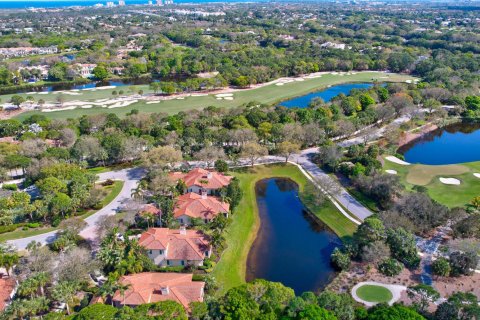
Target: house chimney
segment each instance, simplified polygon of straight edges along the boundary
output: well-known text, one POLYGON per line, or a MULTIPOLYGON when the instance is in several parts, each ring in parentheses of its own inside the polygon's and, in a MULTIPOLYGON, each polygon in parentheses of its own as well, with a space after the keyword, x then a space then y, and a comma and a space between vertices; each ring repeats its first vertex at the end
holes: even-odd
POLYGON ((180 232, 181 235, 186 235, 186 227, 184 226, 180 226, 180 230, 179 228, 180 232))
POLYGON ((213 176, 212 172, 208 172, 207 175, 207 179, 211 179, 213 176))
POLYGON ((167 295, 169 294, 169 290, 168 286, 164 286, 166 287, 161 287, 160 290, 162 295, 167 295))
POLYGON ((203 199, 207 199, 207 191, 204 189, 202 189, 201 194, 201 198, 203 199))

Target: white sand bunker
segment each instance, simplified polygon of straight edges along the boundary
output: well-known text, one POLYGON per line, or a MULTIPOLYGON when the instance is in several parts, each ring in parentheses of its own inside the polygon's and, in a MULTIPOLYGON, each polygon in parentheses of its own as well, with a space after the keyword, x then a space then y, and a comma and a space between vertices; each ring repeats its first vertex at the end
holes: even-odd
POLYGON ((395 175, 398 173, 396 172, 398 171, 394 170, 388 169, 390 170, 385 170, 386 173, 395 175))
POLYGON ((386 157, 385 158, 385 159, 391 162, 393 162, 397 164, 404 165, 410 165, 410 163, 404 161, 394 156, 388 156, 386 157))
POLYGON ((76 106, 72 106, 68 107, 55 109, 42 109, 42 112, 55 112, 59 111, 72 110, 76 109, 76 106))
POLYGON ((215 97, 220 98, 231 97, 234 95, 231 93, 224 93, 222 94, 216 94, 215 97))
POLYGON ((480 173, 473 173, 474 176, 478 178, 480 178, 480 173))
POLYGON ((439 179, 441 183, 449 185, 460 185, 460 180, 453 178, 448 178, 440 177, 439 179))
POLYGON ((224 100, 234 100, 234 98, 232 97, 225 97, 224 100))
POLYGON ((283 83, 277 83, 274 85, 278 86, 282 86, 285 84, 283 83))

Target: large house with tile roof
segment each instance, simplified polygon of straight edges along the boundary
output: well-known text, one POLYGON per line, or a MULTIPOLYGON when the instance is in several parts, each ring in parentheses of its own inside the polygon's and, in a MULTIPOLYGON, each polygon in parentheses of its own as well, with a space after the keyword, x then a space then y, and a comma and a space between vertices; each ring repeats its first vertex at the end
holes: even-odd
POLYGON ((207 196, 205 192, 201 195, 191 192, 180 196, 177 199, 174 210, 174 217, 183 225, 191 225, 192 218, 200 219, 206 223, 210 222, 213 219, 220 214, 228 215, 230 209, 230 205, 213 196, 207 196))
POLYGON ((213 171, 209 171, 201 168, 197 168, 192 170, 187 173, 179 172, 173 172, 168 175, 174 181, 183 180, 187 188, 186 192, 190 193, 194 193, 201 194, 205 192, 209 195, 218 195, 220 189, 224 187, 229 185, 231 180, 233 177, 224 175, 221 173, 213 171))
POLYGON ((181 304, 189 311, 189 304, 193 302, 203 302, 205 282, 192 281, 192 274, 176 273, 146 272, 123 276, 119 279, 121 283, 130 287, 123 293, 118 291, 113 295, 113 304, 118 307, 127 306, 133 307, 144 304, 170 300, 175 301, 181 304))
POLYGON ((158 266, 184 266, 189 265, 198 266, 202 266, 204 259, 210 257, 212 250, 208 237, 203 232, 196 230, 187 230, 183 227, 178 230, 163 228, 149 228, 146 232, 142 233, 139 240, 139 244, 147 250, 148 257, 158 266))

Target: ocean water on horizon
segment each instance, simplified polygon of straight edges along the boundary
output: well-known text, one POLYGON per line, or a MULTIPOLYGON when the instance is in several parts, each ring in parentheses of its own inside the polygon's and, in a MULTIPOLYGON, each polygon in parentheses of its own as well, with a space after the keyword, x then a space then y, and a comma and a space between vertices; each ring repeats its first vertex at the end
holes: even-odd
MULTIPOLYGON (((0 9, 14 9, 37 8, 58 8, 76 6, 93 6, 99 3, 106 5, 107 1, 112 1, 116 4, 118 4, 118 0, 55 0, 51 1, 37 0, 30 1, 12 0, 0 0, 0 9)), ((195 3, 218 2, 259 2, 263 0, 174 0, 174 3, 195 3)), ((126 5, 139 5, 143 4, 146 5, 148 4, 148 0, 125 0, 126 5)), ((151 1, 155 4, 155 0, 151 1)))

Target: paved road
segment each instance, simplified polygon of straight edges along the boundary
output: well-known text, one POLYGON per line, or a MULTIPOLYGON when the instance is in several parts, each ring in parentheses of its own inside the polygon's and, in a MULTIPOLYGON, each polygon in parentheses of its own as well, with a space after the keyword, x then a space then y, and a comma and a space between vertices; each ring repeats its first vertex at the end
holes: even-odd
MULTIPOLYGON (((113 171, 99 174, 98 175, 100 181, 109 179, 120 180, 124 180, 124 185, 120 193, 114 200, 94 214, 85 219, 88 225, 80 234, 87 239, 91 240, 95 238, 95 224, 103 216, 115 214, 123 202, 131 197, 131 190, 136 188, 138 182, 144 174, 142 168, 132 168, 117 171, 113 171)), ((8 243, 12 244, 19 250, 23 250, 32 241, 36 241, 45 244, 51 243, 55 239, 56 231, 52 231, 52 232, 15 240, 8 241, 8 243)))
POLYGON ((328 181, 332 184, 337 184, 337 188, 339 189, 339 193, 331 195, 335 198, 336 202, 337 201, 343 205, 349 212, 362 221, 366 218, 373 214, 371 211, 364 206, 347 192, 344 188, 340 186, 338 182, 328 175, 309 159, 311 155, 317 152, 317 148, 310 148, 302 151, 300 155, 292 156, 292 160, 297 163, 314 178, 318 179, 321 181, 328 181))

